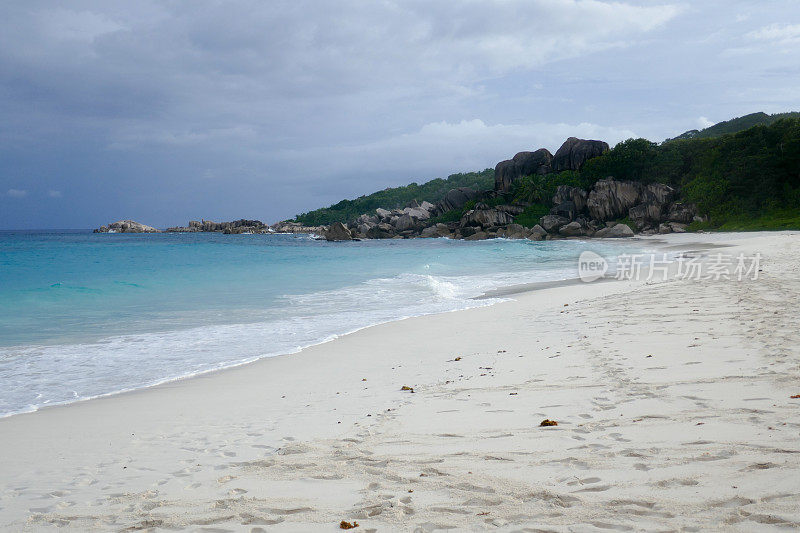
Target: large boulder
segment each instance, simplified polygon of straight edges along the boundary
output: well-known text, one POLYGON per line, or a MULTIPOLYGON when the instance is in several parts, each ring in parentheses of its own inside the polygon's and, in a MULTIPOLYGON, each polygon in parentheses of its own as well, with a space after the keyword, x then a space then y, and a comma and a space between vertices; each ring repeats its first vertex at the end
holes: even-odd
POLYGON ((450 235, 450 231, 447 225, 442 223, 438 223, 434 225, 423 229, 421 233, 421 237, 426 238, 437 238, 446 237, 450 235))
POLYGON ((359 233, 366 235, 367 232, 372 228, 377 226, 379 224, 372 222, 365 222, 367 223, 358 224, 356 228, 359 233))
POLYGON ((625 238, 634 236, 633 230, 626 224, 619 223, 609 227, 603 228, 594 233, 593 237, 606 238, 625 238))
POLYGON ((539 241, 544 240, 547 236, 547 232, 540 224, 536 224, 531 230, 527 238, 531 240, 539 241))
POLYGON ((668 221, 684 224, 690 224, 698 214, 697 207, 693 204, 674 202, 669 208, 666 217, 668 221))
POLYGON ((588 193, 583 189, 566 185, 561 185, 557 187, 556 192, 553 198, 553 205, 557 206, 566 202, 571 202, 575 205, 576 212, 580 213, 585 210, 587 203, 588 193))
POLYGON ((381 223, 376 226, 372 227, 365 232, 366 237, 370 239, 387 239, 395 237, 395 231, 394 227, 387 223, 381 223))
POLYGON ((403 214, 403 215, 394 220, 393 223, 394 227, 400 232, 408 230, 413 229, 417 224, 416 220, 409 214, 403 214))
POLYGON ((530 229, 526 228, 519 224, 513 223, 508 225, 504 228, 500 228, 497 232, 498 237, 502 237, 510 239, 523 239, 527 238, 530 233, 530 229))
POLYGON ((323 233, 324 238, 328 241, 345 241, 352 240, 352 236, 350 232, 344 224, 340 222, 335 222, 329 226, 327 230, 323 233))
POLYGON ((446 193, 442 200, 437 205, 437 211, 441 213, 447 212, 456 209, 460 209, 468 202, 474 199, 478 196, 478 192, 469 188, 463 187, 461 188, 452 189, 446 193))
POLYGON ((460 224, 462 227, 471 226, 489 227, 504 226, 513 222, 513 217, 507 213, 493 208, 488 208, 480 209, 476 208, 467 212, 462 218, 460 224))
POLYGON ((556 172, 571 170, 579 170, 587 160, 600 155, 609 150, 609 145, 603 141, 595 140, 587 140, 570 137, 562 145, 553 157, 552 162, 552 170, 556 172))
POLYGON ((388 219, 390 218, 392 214, 391 211, 382 208, 378 208, 375 210, 379 219, 383 220, 388 219))
POLYGON ((664 219, 668 204, 676 197, 676 190, 667 185, 659 183, 653 183, 642 187, 641 194, 641 199, 642 203, 629 209, 628 215, 631 220, 633 220, 639 230, 647 228, 656 228, 664 219))
POLYGON ((94 230, 95 233, 158 233, 161 231, 151 226, 150 226, 131 220, 122 220, 111 223, 107 226, 102 226, 94 230))
POLYGON ((579 222, 575 221, 565 225, 559 228, 558 233, 563 236, 566 237, 580 236, 585 234, 585 230, 579 222))
POLYGON ((430 214, 429 211, 420 207, 406 207, 403 212, 418 220, 426 220, 430 218, 430 214))
POLYGON ((603 221, 618 219, 627 216, 629 209, 641 202, 643 187, 640 183, 628 181, 617 181, 610 177, 596 182, 587 199, 587 208, 592 219, 603 221))
POLYGON ((482 231, 478 231, 464 238, 464 240, 469 241, 485 240, 489 238, 489 234, 486 232, 482 231))
POLYGON ((366 224, 375 225, 380 222, 379 217, 374 215, 372 216, 365 214, 361 214, 356 220, 357 225, 366 224))
POLYGON ((667 185, 660 183, 652 183, 644 186, 642 193, 642 202, 658 204, 663 206, 673 201, 677 193, 675 189, 667 185))
POLYGON ((540 224, 543 229, 548 233, 556 231, 561 227, 571 222, 569 218, 556 215, 546 215, 540 219, 540 224))
POLYGON ((545 174, 551 171, 552 154, 546 149, 542 148, 533 152, 519 152, 512 159, 499 162, 496 166, 495 171, 495 191, 503 192, 507 192, 511 189, 512 183, 522 177, 537 174, 545 174))
POLYGON ((650 227, 658 226, 663 217, 664 206, 656 203, 643 203, 629 209, 628 216, 636 225, 639 230, 650 227))

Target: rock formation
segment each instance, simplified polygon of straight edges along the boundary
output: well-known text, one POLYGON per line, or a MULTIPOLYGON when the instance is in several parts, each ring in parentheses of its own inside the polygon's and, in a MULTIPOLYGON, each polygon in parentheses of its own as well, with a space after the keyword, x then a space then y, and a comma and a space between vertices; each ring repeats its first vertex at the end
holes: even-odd
POLYGON ((583 212, 587 204, 587 195, 586 191, 580 188, 566 185, 561 185, 557 187, 556 192, 552 200, 554 205, 557 206, 566 202, 572 202, 577 212, 583 212))
POLYGON ((200 221, 189 221, 188 226, 180 227, 181 226, 167 228, 167 232, 189 233, 198 232, 220 232, 228 234, 253 233, 267 233, 272 232, 266 224, 258 220, 253 220, 243 219, 227 222, 215 222, 204 219, 200 221))
POLYGON ((476 226, 484 228, 493 227, 504 226, 513 222, 513 217, 504 211, 493 208, 489 208, 486 204, 478 203, 474 209, 465 213, 461 220, 461 226, 476 226))
POLYGON ((616 238, 633 237, 635 232, 626 224, 619 223, 609 227, 603 228, 595 232, 594 236, 600 238, 616 238))
POLYGON ((151 226, 145 225, 132 220, 121 220, 101 227, 94 230, 94 233, 160 233, 161 231, 151 226))
POLYGON ((340 222, 335 223, 330 225, 327 230, 323 234, 325 240, 330 241, 347 241, 352 240, 352 236, 350 232, 345 225, 340 222))
POLYGON ((599 221, 604 221, 626 217, 629 209, 638 204, 641 198, 642 188, 641 183, 626 181, 617 181, 611 178, 597 181, 588 196, 587 205, 590 217, 599 221))
POLYGON ((456 188, 447 192, 442 200, 437 204, 436 208, 437 212, 442 213, 462 208, 467 202, 476 198, 478 194, 475 190, 468 188, 456 188))
MULTIPOLYGON (((530 204, 516 205, 510 195, 514 182, 525 176, 580 169, 587 160, 601 155, 610 148, 602 141, 577 139, 571 136, 553 156, 546 149, 518 153, 512 159, 498 163, 495 170, 495 186, 493 190, 480 192, 469 188, 458 188, 448 191, 437 205, 413 200, 401 208, 378 208, 372 213, 363 213, 346 224, 338 223, 322 228, 308 228, 292 222, 279 223, 271 228, 276 231, 313 232, 332 240, 438 237, 471 240, 498 238, 541 240, 548 239, 594 237, 620 238, 633 236, 635 232, 648 234, 686 231, 688 223, 701 220, 695 206, 677 201, 678 192, 666 184, 615 180, 611 177, 597 181, 590 190, 567 185, 558 185, 552 198, 550 213, 540 218, 533 228, 524 227, 515 221, 530 204), (471 201, 476 202, 474 208, 465 211, 464 206, 471 201)), ((207 231, 209 224, 203 221, 200 231, 207 231)))
POLYGON ((552 158, 552 171, 559 172, 569 170, 578 171, 587 160, 600 155, 609 150, 609 145, 603 141, 595 140, 587 140, 570 137, 565 141, 552 158))
POLYGON ((502 161, 496 165, 495 172, 495 191, 504 192, 508 192, 511 188, 513 182, 524 176, 539 174, 548 174, 551 170, 552 154, 546 149, 542 148, 533 152, 519 152, 510 160, 502 161))

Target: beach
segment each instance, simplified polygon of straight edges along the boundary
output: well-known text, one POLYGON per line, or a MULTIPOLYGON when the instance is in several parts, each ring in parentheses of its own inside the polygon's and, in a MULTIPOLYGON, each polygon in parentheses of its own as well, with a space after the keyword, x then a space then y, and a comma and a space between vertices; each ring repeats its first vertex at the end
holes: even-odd
POLYGON ((676 234, 657 237, 663 248, 693 250, 707 261, 716 253, 762 255, 757 279, 620 280, 532 287, 507 295, 511 300, 490 306, 413 318, 377 325, 301 351, 146 389, 0 419, 0 530, 43 531, 58 528, 79 531, 334 531, 342 521, 359 524, 356 531, 494 530, 499 531, 765 531, 800 527, 800 397, 800 339, 796 314, 800 293, 800 232, 735 234, 676 234), (540 427, 544 419, 557 421, 557 426, 540 427))

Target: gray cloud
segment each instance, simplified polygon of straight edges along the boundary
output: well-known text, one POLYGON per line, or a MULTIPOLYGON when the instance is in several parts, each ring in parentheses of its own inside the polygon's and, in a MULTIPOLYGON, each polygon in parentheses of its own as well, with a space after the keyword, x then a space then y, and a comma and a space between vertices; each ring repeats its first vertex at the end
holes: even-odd
POLYGON ((274 220, 339 199, 384 187, 489 166, 519 150, 542 146, 554 149, 569 134, 602 138, 612 143, 635 134, 660 139, 696 126, 699 115, 713 122, 755 110, 780 111, 795 102, 798 73, 785 70, 797 64, 797 52, 771 53, 772 47, 792 38, 791 1, 769 6, 743 1, 679 4, 670 1, 610 2, 595 0, 549 0, 330 2, 237 0, 229 2, 76 0, 67 4, 32 0, 3 7, 0 27, 0 187, 13 188, 12 176, 26 176, 29 190, 70 191, 71 202, 23 211, 12 205, 0 210, 0 226, 93 226, 124 215, 158 225, 176 224, 190 217, 225 218, 243 216, 274 220))

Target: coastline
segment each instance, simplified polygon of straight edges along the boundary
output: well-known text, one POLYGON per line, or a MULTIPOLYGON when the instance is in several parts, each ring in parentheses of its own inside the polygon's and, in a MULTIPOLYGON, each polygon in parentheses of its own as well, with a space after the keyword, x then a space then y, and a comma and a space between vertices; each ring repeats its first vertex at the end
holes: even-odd
MULTIPOLYGON (((736 289, 757 293, 764 283, 685 286, 687 282, 645 283, 614 280, 606 283, 566 283, 513 292, 514 300, 460 311, 411 318, 370 326, 286 356, 277 356, 152 387, 0 419, 0 452, 17 460, 1 468, 0 526, 29 531, 60 527, 101 530, 216 527, 248 530, 280 523, 283 530, 332 530, 341 519, 357 520, 367 529, 433 530, 437 527, 512 529, 534 524, 559 530, 575 524, 601 528, 598 524, 643 527, 673 524, 692 508, 691 498, 722 499, 722 494, 710 494, 701 467, 715 465, 728 477, 747 469, 731 441, 736 424, 757 425, 744 443, 767 458, 745 476, 759 479, 739 494, 694 516, 707 526, 747 528, 752 516, 779 516, 765 525, 800 524, 787 507, 800 501, 800 489, 787 478, 799 464, 789 438, 800 424, 797 411, 781 412, 780 446, 764 447, 772 438, 757 432, 767 407, 753 399, 756 411, 731 414, 733 422, 702 422, 715 427, 713 438, 697 436, 699 455, 691 461, 681 455, 678 466, 652 465, 639 456, 643 470, 619 458, 626 449, 669 448, 681 427, 688 441, 702 430, 662 411, 719 407, 699 393, 677 396, 662 406, 659 389, 646 382, 647 368, 627 362, 637 349, 663 349, 635 338, 622 346, 607 324, 620 318, 613 305, 649 315, 657 329, 633 315, 640 333, 659 334, 659 328, 687 317, 670 317, 680 309, 692 320, 692 298, 718 298, 723 309, 718 320, 739 320, 727 297, 736 289), (621 412, 627 423, 611 423, 605 414, 622 408, 648 415, 645 432, 621 412), (668 288, 688 301, 652 302, 646 292, 670 295, 668 288), (537 428, 540 418, 558 418, 558 428, 537 428), (630 473, 652 478, 657 470, 663 479, 630 481, 630 473), (607 508, 609 500, 632 501, 607 508), (602 342, 595 346, 590 336, 599 333, 602 342), (609 388, 620 375, 635 373, 609 388), (415 389, 413 394, 399 390, 404 384, 415 389), (571 449, 563 461, 553 455, 571 449), (604 352, 619 351, 619 362, 604 352), (665 498, 652 496, 655 486, 665 498)), ((784 255, 799 259, 797 232, 658 236, 665 245, 709 250, 723 244, 733 250, 760 250, 770 262, 784 255)), ((734 364, 697 358, 704 380, 759 370, 763 361, 745 358, 734 364)), ((697 344, 711 358, 745 346, 735 328, 719 326, 729 345, 721 346, 711 337, 697 344)), ((671 387, 699 388, 682 362, 682 368, 663 367, 671 387)), ((775 383, 757 380, 759 392, 782 410, 789 396, 772 396, 775 383)), ((710 381, 711 392, 730 392, 729 383, 710 381)), ((791 362, 792 343, 783 341, 784 365, 791 362)))

